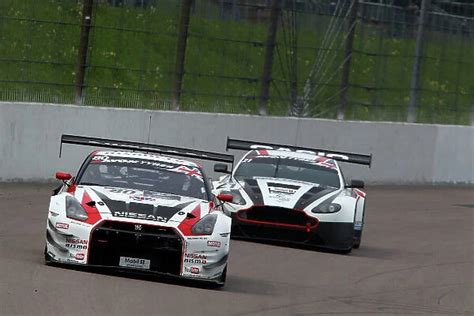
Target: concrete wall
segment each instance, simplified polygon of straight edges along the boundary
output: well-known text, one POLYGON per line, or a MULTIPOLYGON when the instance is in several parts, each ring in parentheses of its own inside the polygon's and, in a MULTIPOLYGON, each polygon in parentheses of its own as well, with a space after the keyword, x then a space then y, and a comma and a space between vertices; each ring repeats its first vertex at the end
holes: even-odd
MULTIPOLYGON (((87 153, 91 152, 92 148, 64 145, 62 159, 58 158, 60 135, 64 133, 156 143, 213 151, 224 152, 226 136, 238 138, 322 148, 373 154, 372 168, 355 165, 344 165, 345 177, 362 179, 371 184, 420 184, 457 183, 474 184, 474 127, 391 123, 355 122, 315 119, 280 118, 237 115, 119 109, 42 104, 0 103, 0 181, 25 180, 47 180, 53 178, 55 171, 60 170, 75 173, 87 153)), ((239 159, 242 153, 234 152, 239 159)))

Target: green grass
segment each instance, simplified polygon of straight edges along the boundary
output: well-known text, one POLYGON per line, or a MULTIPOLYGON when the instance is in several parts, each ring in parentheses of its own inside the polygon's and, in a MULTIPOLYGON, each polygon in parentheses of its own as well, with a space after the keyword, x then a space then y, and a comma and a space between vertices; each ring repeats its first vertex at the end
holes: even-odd
MULTIPOLYGON (((94 12, 94 27, 91 32, 84 103, 92 105, 169 109, 174 69, 179 1, 159 1, 147 9, 109 6, 105 1, 100 1, 94 12)), ((2 0, 0 7, 0 99, 68 103, 74 102, 74 84, 80 28, 80 7, 76 0, 2 0)), ((241 113, 256 113, 261 85, 260 80, 263 64, 264 48, 262 44, 266 36, 266 23, 259 21, 220 19, 217 5, 210 1, 197 1, 194 13, 191 18, 187 48, 182 100, 182 110, 241 113)), ((378 25, 358 25, 354 46, 350 79, 348 119, 367 120, 405 121, 413 63, 414 38, 390 36, 388 28, 378 25)), ((474 60, 474 40, 464 37, 432 32, 428 35, 423 62, 422 83, 419 99, 418 122, 470 125, 470 113, 474 100, 474 60)), ((339 35, 334 40, 337 51, 328 54, 324 67, 316 80, 324 84, 315 89, 309 108, 311 116, 335 118, 338 100, 343 37, 339 35)), ((329 21, 327 17, 298 13, 297 53, 298 95, 302 95, 305 81, 315 60, 329 21)), ((290 91, 287 65, 291 51, 287 41, 287 30, 280 28, 277 35, 278 48, 275 52, 269 103, 269 115, 287 115, 290 91)))

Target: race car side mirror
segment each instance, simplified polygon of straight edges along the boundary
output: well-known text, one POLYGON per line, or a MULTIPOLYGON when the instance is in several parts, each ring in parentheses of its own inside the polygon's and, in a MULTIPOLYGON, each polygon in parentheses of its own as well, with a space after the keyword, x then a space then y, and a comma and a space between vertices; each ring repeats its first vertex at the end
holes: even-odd
POLYGON ((71 179, 72 177, 72 175, 68 173, 60 172, 56 172, 55 176, 56 178, 57 179, 63 181, 67 181, 71 179))
POLYGON ((228 171, 228 168, 226 164, 221 164, 219 163, 214 165, 214 170, 215 172, 224 173, 230 173, 232 172, 228 171))
POLYGON ((217 199, 223 202, 232 202, 233 200, 233 195, 228 193, 221 193, 216 196, 217 199))
POLYGON ((365 185, 363 181, 361 180, 351 180, 351 183, 348 185, 346 185, 346 188, 364 188, 364 184, 365 185))

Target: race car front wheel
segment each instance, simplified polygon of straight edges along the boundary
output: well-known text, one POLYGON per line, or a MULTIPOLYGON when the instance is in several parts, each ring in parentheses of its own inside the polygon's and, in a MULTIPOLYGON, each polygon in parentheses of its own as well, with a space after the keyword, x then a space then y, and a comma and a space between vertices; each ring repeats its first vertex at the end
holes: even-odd
POLYGON ((223 271, 220 277, 214 281, 212 282, 214 283, 207 285, 210 286, 212 288, 219 288, 224 286, 226 281, 227 267, 228 266, 226 266, 223 271))
POLYGON ((361 242, 362 230, 356 230, 354 231, 353 248, 358 249, 360 246, 361 242))
POLYGON ((45 264, 48 265, 52 263, 52 260, 50 256, 47 252, 47 247, 45 244, 44 251, 44 256, 45 264))

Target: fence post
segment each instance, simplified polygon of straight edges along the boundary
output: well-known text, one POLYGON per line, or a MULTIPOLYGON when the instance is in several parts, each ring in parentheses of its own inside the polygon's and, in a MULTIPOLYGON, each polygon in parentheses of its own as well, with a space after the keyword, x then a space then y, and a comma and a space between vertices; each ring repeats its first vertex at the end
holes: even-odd
POLYGON ((269 92, 271 80, 271 76, 273 61, 275 42, 277 31, 278 20, 281 8, 281 0, 272 0, 271 6, 270 19, 267 32, 267 36, 265 44, 265 50, 263 67, 261 83, 261 89, 259 105, 259 115, 267 115, 267 108, 269 96, 269 92))
POLYGON ((351 65, 351 61, 353 50, 353 45, 356 27, 359 0, 352 0, 353 2, 351 8, 350 15, 348 23, 348 31, 349 33, 346 39, 343 63, 342 75, 340 89, 340 99, 337 116, 337 120, 344 120, 345 116, 345 112, 347 107, 347 94, 349 86, 349 81, 351 65))
POLYGON ((75 103, 79 105, 83 103, 83 90, 85 75, 87 64, 88 47, 89 41, 89 36, 91 25, 92 20, 93 0, 83 0, 83 7, 81 19, 81 29, 79 46, 78 55, 78 59, 76 71, 75 82, 75 103))
POLYGON ((470 115, 471 121, 471 126, 474 126, 474 102, 473 100, 473 105, 471 107, 471 117, 470 115))
POLYGON ((178 111, 180 110, 180 100, 181 96, 182 84, 184 74, 184 70, 186 50, 190 18, 191 5, 193 0, 183 0, 181 6, 179 22, 178 29, 178 35, 176 55, 175 71, 175 75, 172 92, 173 93, 172 104, 172 109, 178 111))
POLYGON ((431 2, 431 0, 422 0, 421 7, 420 15, 418 21, 418 25, 416 37, 416 43, 412 78, 410 92, 410 96, 407 114, 407 122, 416 122, 417 118, 417 108, 418 92, 420 84, 420 77, 421 63, 423 51, 424 29, 426 22, 428 14, 428 10, 431 2))

